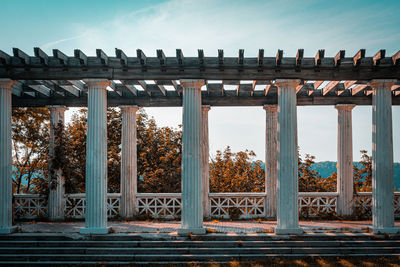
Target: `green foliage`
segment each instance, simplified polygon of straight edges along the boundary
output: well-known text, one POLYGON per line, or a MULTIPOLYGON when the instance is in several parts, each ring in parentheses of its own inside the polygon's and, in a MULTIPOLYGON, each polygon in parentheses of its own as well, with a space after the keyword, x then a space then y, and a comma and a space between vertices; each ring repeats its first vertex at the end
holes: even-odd
POLYGON ((315 163, 315 157, 306 153, 304 162, 299 154, 298 163, 298 174, 299 182, 298 184, 300 192, 336 192, 336 173, 332 174, 329 178, 323 178, 318 172, 312 169, 312 164, 315 163))
POLYGON ((353 166, 354 191, 357 192, 371 192, 372 190, 372 159, 371 157, 367 155, 367 151, 366 150, 362 150, 360 151, 362 154, 360 163, 361 167, 356 167, 358 166, 354 165, 353 166))

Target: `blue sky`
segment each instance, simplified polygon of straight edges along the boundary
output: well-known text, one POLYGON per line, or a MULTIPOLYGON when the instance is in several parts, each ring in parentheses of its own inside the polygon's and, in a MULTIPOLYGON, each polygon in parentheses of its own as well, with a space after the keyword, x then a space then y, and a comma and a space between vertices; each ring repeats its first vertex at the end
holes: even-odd
MULTIPOLYGON (((400 1, 218 1, 213 0, 197 1, 181 0, 159 1, 49 1, 39 0, 33 1, 1 0, 2 21, 0 29, 0 49, 11 54, 13 46, 33 55, 33 47, 38 46, 50 54, 54 47, 71 56, 75 48, 81 49, 88 55, 95 55, 95 48, 100 48, 110 55, 114 55, 115 46, 122 49, 132 57, 138 47, 148 55, 156 55, 156 49, 162 48, 167 56, 174 55, 176 48, 182 48, 185 56, 196 55, 198 47, 204 49, 206 55, 217 56, 217 49, 224 48, 226 56, 236 56, 239 49, 245 49, 245 56, 255 56, 260 48, 265 48, 265 55, 275 56, 277 49, 284 49, 284 55, 294 56, 298 48, 304 48, 306 56, 314 56, 318 49, 325 49, 325 56, 334 56, 338 50, 345 49, 347 56, 352 56, 361 48, 365 48, 367 55, 373 55, 380 49, 387 49, 387 55, 391 55, 400 50, 400 17, 398 13, 400 6, 400 1)), ((215 149, 222 149, 229 144, 235 152, 248 148, 255 151, 259 159, 264 159, 265 134, 265 112, 260 106, 250 108, 214 108, 209 112, 210 130, 210 153, 215 154, 215 149)), ((309 153, 317 156, 317 160, 336 160, 337 111, 332 107, 298 107, 299 144, 302 153, 309 153)), ((371 150, 371 107, 356 107, 353 113, 354 160, 359 160, 359 149, 371 150)), ((177 126, 181 121, 181 108, 154 108, 146 110, 162 125, 177 126)), ((395 161, 400 161, 400 108, 393 107, 394 142, 394 151, 395 161)))

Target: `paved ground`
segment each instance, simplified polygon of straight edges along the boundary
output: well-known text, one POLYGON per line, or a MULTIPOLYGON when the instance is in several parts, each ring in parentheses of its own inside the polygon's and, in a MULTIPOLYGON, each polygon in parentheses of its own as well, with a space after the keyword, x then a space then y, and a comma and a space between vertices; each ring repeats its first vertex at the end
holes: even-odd
MULTIPOLYGON (((204 227, 210 232, 218 232, 225 233, 229 232, 238 233, 264 233, 273 232, 273 228, 276 227, 276 221, 219 221, 215 220, 204 222, 204 227)), ((180 225, 180 221, 111 221, 107 224, 112 227, 113 231, 117 233, 167 233, 176 232, 180 225)), ((328 233, 344 233, 348 232, 359 233, 363 233, 368 232, 369 227, 371 227, 371 221, 300 221, 300 225, 306 232, 315 233, 321 232, 328 233)), ((21 222, 17 223, 23 233, 78 233, 80 228, 84 227, 84 222, 78 222, 21 222)), ((400 228, 400 222, 396 222, 395 225, 400 228)))

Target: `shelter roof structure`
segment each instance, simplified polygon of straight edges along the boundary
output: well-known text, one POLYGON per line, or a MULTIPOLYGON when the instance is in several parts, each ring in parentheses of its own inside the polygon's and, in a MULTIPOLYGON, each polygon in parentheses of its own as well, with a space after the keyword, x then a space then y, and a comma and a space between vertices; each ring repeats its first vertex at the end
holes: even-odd
POLYGON ((162 50, 157 50, 157 57, 147 57, 139 48, 135 57, 127 56, 121 49, 116 49, 115 57, 109 56, 100 49, 96 49, 96 56, 88 56, 80 50, 76 49, 73 56, 68 56, 55 48, 51 57, 39 48, 34 47, 34 56, 30 56, 18 48, 14 48, 12 56, 0 50, 0 79, 11 79, 19 82, 13 89, 13 106, 35 107, 52 105, 87 106, 87 86, 84 81, 88 79, 106 79, 111 81, 107 96, 109 106, 136 105, 145 107, 166 106, 182 106, 182 88, 179 79, 204 79, 206 83, 205 90, 202 90, 202 104, 216 106, 260 106, 277 103, 277 88, 274 83, 278 79, 297 79, 302 80, 296 88, 297 98, 297 105, 328 105, 345 104, 372 105, 372 90, 368 83, 373 79, 394 79, 398 81, 392 88, 392 105, 400 105, 400 51, 391 56, 387 56, 385 50, 380 50, 373 56, 367 58, 365 49, 359 50, 354 56, 346 57, 343 49, 332 57, 325 57, 325 50, 318 50, 315 57, 304 57, 304 49, 299 49, 295 57, 283 57, 283 50, 278 50, 276 56, 265 57, 263 48, 258 51, 258 57, 244 57, 244 50, 240 49, 237 57, 224 57, 224 50, 218 50, 218 57, 206 57, 202 49, 198 49, 198 57, 184 57, 182 50, 176 49, 176 56, 167 57, 162 50))

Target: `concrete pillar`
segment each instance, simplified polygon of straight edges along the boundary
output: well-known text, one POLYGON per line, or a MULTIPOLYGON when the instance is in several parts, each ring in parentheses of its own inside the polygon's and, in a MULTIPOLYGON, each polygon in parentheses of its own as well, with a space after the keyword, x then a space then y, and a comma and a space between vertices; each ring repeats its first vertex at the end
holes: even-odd
POLYGON ((183 87, 183 124, 182 143, 183 147, 182 154, 182 225, 178 232, 179 234, 184 235, 191 233, 196 234, 205 234, 205 229, 202 225, 203 220, 202 193, 202 177, 201 136, 201 119, 202 115, 201 106, 201 86, 204 85, 204 80, 180 80, 183 87))
POLYGON ((137 134, 136 113, 139 107, 135 106, 121 106, 122 116, 122 132, 121 145, 122 149, 121 154, 121 193, 120 216, 124 218, 130 218, 134 217, 136 210, 137 177, 137 134))
POLYGON ((83 234, 106 234, 110 231, 107 225, 107 139, 107 86, 111 83, 107 80, 91 79, 85 81, 88 86, 88 107, 87 130, 86 166, 86 201, 85 228, 82 228, 80 232, 83 234))
POLYGON ((264 109, 266 110, 266 135, 265 158, 265 180, 266 202, 266 217, 271 219, 276 218, 277 196, 277 160, 278 142, 277 138, 278 116, 278 105, 264 105, 264 109))
POLYGON ((48 208, 49 220, 51 221, 64 220, 64 196, 65 190, 64 186, 65 182, 61 168, 54 166, 53 161, 55 156, 55 150, 57 149, 55 141, 55 132, 58 127, 62 127, 62 132, 64 128, 64 112, 68 109, 64 106, 49 106, 50 112, 50 129, 49 152, 49 191, 48 208))
POLYGON ((351 216, 353 213, 353 169, 352 124, 352 109, 356 106, 352 104, 339 104, 334 107, 338 110, 338 124, 337 159, 337 190, 338 194, 337 203, 337 214, 340 216, 351 216))
POLYGON ((278 159, 277 182, 277 227, 274 232, 277 234, 300 234, 303 232, 298 223, 298 158, 297 135, 297 118, 296 95, 296 87, 301 80, 287 79, 279 79, 274 83, 278 88, 278 159))
POLYGON ((12 142, 11 131, 12 103, 11 91, 13 86, 18 83, 8 79, 0 79, 0 234, 11 234, 16 228, 12 226, 12 199, 13 195, 12 188, 12 142))
POLYGON ((201 144, 202 152, 201 150, 202 162, 202 167, 203 165, 202 171, 203 193, 203 217, 207 218, 210 217, 210 213, 209 192, 209 140, 208 117, 208 111, 210 110, 210 106, 202 106, 202 122, 201 137, 202 139, 201 144))
POLYGON ((392 117, 391 88, 394 84, 396 80, 372 80, 370 84, 373 90, 372 102, 372 115, 373 119, 372 136, 372 205, 373 231, 376 233, 396 233, 399 229, 394 227, 394 189, 393 166, 393 149, 392 126, 392 117))

